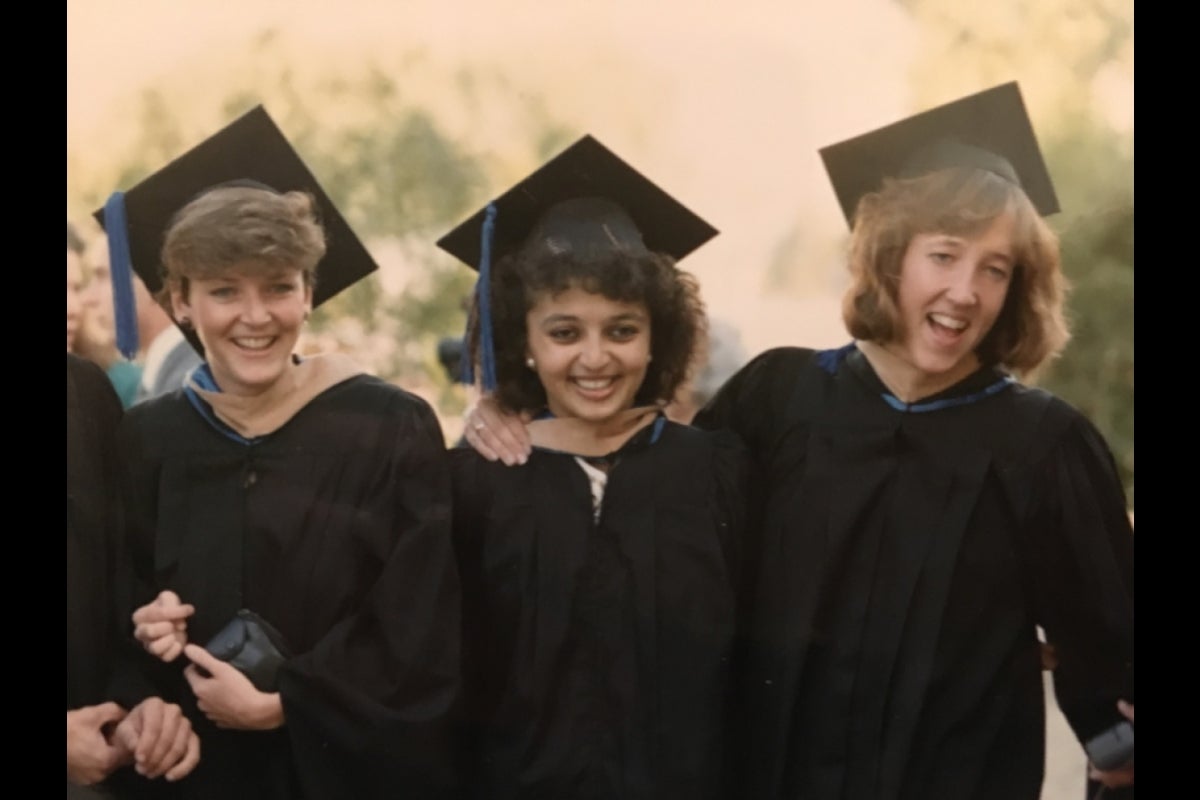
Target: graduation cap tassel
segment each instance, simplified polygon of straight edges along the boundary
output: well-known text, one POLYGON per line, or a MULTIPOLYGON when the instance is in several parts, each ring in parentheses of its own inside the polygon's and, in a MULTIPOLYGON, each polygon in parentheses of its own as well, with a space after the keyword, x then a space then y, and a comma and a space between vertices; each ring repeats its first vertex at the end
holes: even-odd
POLYGON ((472 332, 477 324, 477 315, 473 308, 469 311, 463 339, 463 354, 460 360, 458 382, 469 386, 474 383, 474 355, 471 348, 472 332))
MULTIPOLYGON (((478 331, 480 375, 483 392, 490 392, 495 390, 497 383, 491 308, 490 274, 491 270, 491 254, 497 210, 494 204, 489 204, 486 210, 481 233, 479 276, 476 286, 476 301, 477 315, 474 321, 478 331)), ((473 383, 474 377, 472 359, 468 358, 464 360, 464 382, 473 383)), ((471 333, 469 320, 468 327, 468 341, 471 333)))
POLYGON ((135 359, 139 348, 130 246, 127 225, 124 193, 116 190, 107 200, 104 211, 104 220, 108 241, 116 334, 116 347, 129 360, 135 359))

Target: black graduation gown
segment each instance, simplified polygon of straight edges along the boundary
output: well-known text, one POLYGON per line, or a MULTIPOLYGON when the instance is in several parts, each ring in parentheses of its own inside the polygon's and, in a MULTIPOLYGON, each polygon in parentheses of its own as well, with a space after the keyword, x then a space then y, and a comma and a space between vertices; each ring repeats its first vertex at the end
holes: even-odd
POLYGON ((614 455, 598 521, 594 521, 588 477, 571 455, 536 449, 525 466, 511 467, 487 462, 471 450, 452 451, 456 546, 464 588, 464 676, 468 689, 468 769, 475 798, 711 798, 721 796, 728 743, 726 726, 746 460, 736 436, 704 433, 660 419, 637 434, 614 455))
MULTIPOLYGON (((122 550, 120 506, 116 499, 116 434, 122 413, 121 404, 105 374, 97 365, 67 353, 67 511, 66 568, 67 710, 104 703, 112 698, 110 682, 128 655, 121 646, 119 631, 123 628, 121 588, 125 582, 120 571, 122 550)), ((134 787, 140 781, 131 770, 122 770, 106 782, 107 788, 134 787)), ((77 787, 68 783, 68 797, 106 797, 100 787, 77 787)))
MULTIPOLYGON (((116 495, 116 435, 122 412, 120 401, 103 371, 93 363, 67 353, 67 520, 66 565, 67 710, 100 704, 113 699, 113 674, 126 671, 131 655, 118 633, 129 626, 124 610, 129 598, 121 593, 128 577, 122 571, 121 510, 116 495)), ((96 798, 133 795, 147 784, 130 769, 121 769, 100 786, 84 787, 67 784, 67 798, 96 798)))
POLYGON ((851 347, 820 354, 789 348, 766 352, 733 377, 695 422, 704 427, 729 427, 740 433, 766 476, 750 631, 752 651, 748 670, 745 796, 777 798, 1037 798, 1044 771, 1044 709, 1036 624, 1059 649, 1056 688, 1060 705, 1081 740, 1118 721, 1117 698, 1133 699, 1133 536, 1111 456, 1097 431, 1077 412, 1045 392, 1003 383, 1003 374, 986 368, 944 393, 907 409, 894 407, 866 359, 851 347))
POLYGON ((150 601, 160 589, 170 589, 197 608, 187 627, 190 642, 205 643, 243 606, 261 614, 283 634, 295 655, 282 668, 278 684, 287 723, 279 730, 265 733, 217 730, 197 709, 178 665, 154 665, 164 692, 178 697, 202 738, 200 767, 178 786, 186 796, 210 798, 437 797, 452 783, 449 710, 457 698, 459 660, 460 592, 450 537, 449 478, 440 426, 424 401, 375 378, 359 375, 322 392, 276 432, 252 444, 238 443, 212 427, 179 391, 131 408, 120 431, 134 570, 139 579, 137 605, 150 601))
POLYGON ((116 599, 119 523, 115 498, 115 436, 122 412, 120 403, 104 373, 96 366, 68 353, 67 358, 67 525, 66 560, 67 710, 105 702, 116 640, 116 599))

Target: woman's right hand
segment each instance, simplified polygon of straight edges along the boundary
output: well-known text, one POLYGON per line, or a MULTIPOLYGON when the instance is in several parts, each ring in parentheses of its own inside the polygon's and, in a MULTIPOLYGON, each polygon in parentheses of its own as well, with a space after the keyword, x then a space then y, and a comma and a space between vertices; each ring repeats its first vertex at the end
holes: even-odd
POLYGON ((178 780, 191 772, 200 759, 200 742, 190 722, 178 705, 164 702, 160 697, 149 697, 137 705, 116 727, 111 739, 126 752, 137 773, 148 778, 164 777, 168 782, 178 780))
POLYGON ((499 460, 509 466, 525 463, 532 449, 532 443, 526 427, 527 419, 523 416, 506 412, 489 396, 484 396, 466 413, 464 435, 468 443, 485 458, 491 461, 499 460))
POLYGON ((187 642, 187 620, 195 611, 194 606, 182 603, 179 597, 172 591, 163 590, 153 602, 141 607, 133 613, 132 620, 135 625, 134 636, 148 652, 166 662, 171 662, 181 654, 187 642))

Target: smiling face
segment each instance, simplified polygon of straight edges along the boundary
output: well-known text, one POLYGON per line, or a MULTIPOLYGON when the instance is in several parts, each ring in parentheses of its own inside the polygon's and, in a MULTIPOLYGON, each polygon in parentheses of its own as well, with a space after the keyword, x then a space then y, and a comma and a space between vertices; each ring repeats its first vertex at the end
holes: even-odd
POLYGON ((966 376, 980 365, 976 350, 992 328, 1004 305, 1015 267, 1012 216, 1006 213, 999 216, 983 230, 974 235, 918 234, 911 239, 902 260, 897 297, 900 327, 897 338, 885 346, 911 370, 912 383, 949 385, 966 376))
POLYGON ((617 301, 573 287, 554 294, 542 293, 526 315, 527 356, 533 359, 536 373, 546 393, 548 407, 555 416, 576 418, 602 425, 633 406, 636 394, 645 377, 650 359, 650 316, 644 304, 617 301))
POLYGON ((276 267, 253 263, 229 269, 215 276, 188 280, 186 295, 180 288, 171 291, 176 320, 189 319, 205 349, 206 358, 217 384, 227 393, 247 396, 258 395, 272 387, 292 365, 291 358, 305 318, 312 305, 312 292, 299 268, 276 267))

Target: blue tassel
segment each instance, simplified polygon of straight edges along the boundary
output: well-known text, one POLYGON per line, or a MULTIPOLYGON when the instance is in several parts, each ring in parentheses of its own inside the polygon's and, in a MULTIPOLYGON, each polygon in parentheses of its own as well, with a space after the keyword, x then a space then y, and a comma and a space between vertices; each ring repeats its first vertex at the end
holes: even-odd
POLYGON ((105 206, 104 218, 108 241, 116 334, 116 346, 124 357, 132 361, 136 356, 139 348, 133 278, 124 196, 123 192, 116 191, 108 199, 105 206))
POLYGON ((458 381, 463 384, 468 386, 473 385, 474 379, 473 356, 471 352, 471 340, 472 322, 475 318, 474 312, 469 313, 463 340, 463 351, 459 366, 459 374, 458 381))
MULTIPOLYGON (((494 204, 489 204, 486 210, 481 235, 481 251, 478 278, 475 291, 477 313, 476 324, 478 332, 479 354, 482 389, 487 393, 493 392, 497 384, 490 293, 491 254, 497 210, 494 204)), ((472 358, 468 357, 463 359, 462 381, 469 384, 474 383, 474 367, 472 358)), ((469 344, 471 331, 468 321, 467 341, 469 344)))

